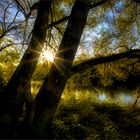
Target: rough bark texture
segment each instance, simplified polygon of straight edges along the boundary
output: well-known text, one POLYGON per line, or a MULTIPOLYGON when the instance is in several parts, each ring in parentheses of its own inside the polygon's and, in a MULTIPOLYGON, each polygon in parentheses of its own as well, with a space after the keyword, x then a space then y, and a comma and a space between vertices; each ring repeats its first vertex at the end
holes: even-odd
POLYGON ((5 119, 5 116, 10 121, 6 121, 7 125, 15 125, 15 120, 17 123, 17 118, 20 114, 22 110, 23 107, 24 97, 27 97, 26 92, 31 93, 25 90, 30 89, 28 88, 30 84, 30 80, 34 71, 40 55, 41 50, 42 52, 42 47, 46 38, 46 32, 48 24, 49 11, 51 4, 51 0, 45 0, 47 1, 41 0, 40 0, 39 4, 39 8, 38 13, 34 26, 32 36, 30 43, 30 44, 23 57, 20 63, 17 68, 12 77, 5 88, 1 97, 0 112, 1 112, 0 117, 1 123, 3 123, 5 119))
POLYGON ((44 125, 48 125, 51 121, 54 116, 57 106, 59 102, 66 83, 66 81, 70 72, 72 65, 80 40, 84 27, 86 23, 87 15, 90 8, 91 0, 85 1, 77 0, 74 5, 64 34, 62 41, 60 45, 54 61, 48 74, 44 81, 44 82, 39 92, 36 97, 35 102, 35 108, 34 124, 35 124, 39 121, 43 122, 44 125))

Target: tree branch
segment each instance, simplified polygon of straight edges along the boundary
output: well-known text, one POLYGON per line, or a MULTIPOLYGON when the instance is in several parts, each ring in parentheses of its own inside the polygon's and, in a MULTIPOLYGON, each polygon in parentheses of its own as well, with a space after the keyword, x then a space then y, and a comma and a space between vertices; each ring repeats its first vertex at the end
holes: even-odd
POLYGON ((59 24, 69 19, 70 16, 67 16, 63 18, 53 22, 48 25, 48 28, 50 28, 59 24))
POLYGON ((16 45, 22 44, 20 43, 22 42, 18 43, 13 43, 7 44, 3 46, 0 46, 0 53, 5 49, 11 46, 16 45))
POLYGON ((111 62, 125 58, 132 58, 130 59, 135 58, 140 58, 140 49, 134 49, 136 50, 126 51, 128 52, 123 52, 118 54, 114 54, 110 56, 106 56, 98 58, 94 58, 81 63, 74 66, 73 66, 69 77, 77 73, 78 72, 82 71, 88 68, 95 66, 99 64, 107 63, 111 62))
MULTIPOLYGON (((53 22, 48 25, 48 28, 50 28, 59 24, 63 22, 64 22, 69 19, 69 16, 67 16, 63 18, 53 22)), ((90 6, 90 10, 91 9, 100 5, 103 4, 109 0, 102 0, 100 1, 95 3, 90 6)))

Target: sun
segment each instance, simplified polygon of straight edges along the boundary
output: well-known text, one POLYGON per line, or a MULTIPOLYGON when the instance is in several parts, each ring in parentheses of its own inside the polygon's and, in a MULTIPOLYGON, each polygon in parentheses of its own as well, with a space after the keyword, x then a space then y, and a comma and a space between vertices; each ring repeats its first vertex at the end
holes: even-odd
POLYGON ((44 52, 43 50, 43 57, 47 60, 51 62, 53 62, 54 58, 54 55, 49 51, 45 50, 44 52))

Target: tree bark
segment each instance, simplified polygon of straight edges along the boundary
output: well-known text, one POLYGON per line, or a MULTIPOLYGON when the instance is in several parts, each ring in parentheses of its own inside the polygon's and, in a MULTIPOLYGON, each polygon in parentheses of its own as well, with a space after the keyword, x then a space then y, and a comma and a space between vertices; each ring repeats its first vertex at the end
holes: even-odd
POLYGON ((55 57, 54 62, 51 67, 49 72, 45 79, 43 84, 38 93, 35 99, 34 114, 34 118, 33 123, 34 125, 39 122, 43 123, 45 125, 49 125, 51 122, 54 116, 57 106, 59 102, 67 80, 72 66, 72 63, 74 59, 80 40, 84 27, 86 23, 87 15, 90 8, 91 2, 91 0, 86 1, 76 0, 72 9, 71 13, 65 32, 57 53, 55 57))
MULTIPOLYGON (((38 61, 38 59, 46 38, 46 31, 48 27, 49 13, 50 8, 52 0, 40 0, 39 4, 39 8, 36 20, 34 26, 31 40, 29 46, 21 60, 21 61, 13 75, 7 85, 3 92, 2 97, 1 95, 0 110, 1 114, 0 115, 0 119, 4 120, 6 116, 7 119, 8 117, 7 125, 15 125, 15 121, 16 123, 18 119, 19 114, 20 115, 23 108, 24 99, 26 92, 31 93, 25 90, 26 89, 30 89, 28 88, 32 76, 38 61)), ((3 122, 5 121, 0 121, 3 122)))

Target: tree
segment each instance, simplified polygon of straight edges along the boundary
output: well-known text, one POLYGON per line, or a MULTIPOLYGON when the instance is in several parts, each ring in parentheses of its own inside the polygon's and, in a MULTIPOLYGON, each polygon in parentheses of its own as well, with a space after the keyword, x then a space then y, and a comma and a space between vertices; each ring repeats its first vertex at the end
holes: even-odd
MULTIPOLYGON (((46 29, 48 28, 47 24, 49 12, 49 8, 51 4, 51 1, 46 1, 41 0, 39 3, 39 7, 38 14, 34 27, 31 41, 30 42, 29 48, 26 51, 20 63, 15 72, 11 78, 3 92, 2 96, 1 97, 2 101, 1 103, 3 106, 1 110, 2 110, 2 115, 0 116, 7 116, 8 113, 8 117, 11 121, 7 123, 10 123, 16 121, 21 112, 24 100, 28 101, 31 97, 30 90, 30 82, 32 75, 37 63, 39 56, 40 53, 42 49, 43 43, 45 42, 46 34, 46 29), (47 4, 48 8, 44 6, 47 4), (23 89, 26 89, 24 92, 23 89)), ((98 6, 98 4, 94 4, 90 6, 92 7, 95 6, 98 6)), ((106 1, 102 1, 103 4, 106 1)), ((32 102, 32 99, 30 99, 30 102, 32 102)), ((101 4, 101 3, 102 2, 98 3, 101 4)))
MULTIPOLYGON (((46 78, 45 79, 43 84, 39 92, 36 97, 35 102, 35 116, 34 121, 35 123, 39 121, 43 122, 44 125, 51 123, 53 117, 60 99, 67 80, 70 74, 71 69, 72 67, 72 63, 74 59, 76 51, 78 47, 84 26, 85 25, 88 12, 91 6, 91 2, 89 1, 85 2, 77 0, 73 6, 69 21, 64 34, 62 41, 60 45, 53 64, 46 78), (81 11, 81 6, 83 10, 84 9, 85 10, 81 11), (82 17, 79 16, 81 13, 82 17), (74 33, 75 34, 77 35, 75 37, 74 33), (78 26, 75 25, 79 24, 78 25, 78 26)), ((127 53, 118 55, 115 55, 111 58, 109 58, 109 57, 103 60, 105 62, 107 59, 113 61, 120 58, 125 57, 128 55, 128 57, 139 57, 139 55, 135 54, 131 54, 130 56, 129 52, 127 53)), ((102 62, 102 58, 100 58, 99 61, 102 62)), ((98 63, 98 59, 96 62, 98 63)))
POLYGON ((140 54, 140 50, 138 49, 134 49, 136 50, 132 50, 116 54, 113 54, 109 56, 105 56, 97 58, 93 58, 83 62, 79 64, 73 66, 71 72, 69 76, 75 75, 74 74, 79 72, 82 71, 86 70, 88 68, 95 66, 99 64, 102 64, 111 62, 116 61, 121 59, 126 58, 132 59, 137 58, 139 59, 140 54))
MULTIPOLYGON (((135 51, 129 52, 99 58, 92 60, 86 61, 89 63, 84 62, 76 66, 72 67, 72 65, 80 40, 86 20, 89 9, 93 7, 97 6, 107 1, 108 0, 102 0, 92 5, 92 0, 84 1, 77 0, 74 5, 72 9, 71 15, 63 18, 48 25, 49 16, 51 4, 52 1, 48 1, 40 0, 39 4, 39 8, 37 18, 34 27, 29 47, 26 51, 20 63, 12 77, 5 88, 1 97, 1 120, 7 120, 4 118, 9 118, 9 121, 3 123, 10 126, 15 124, 22 111, 24 101, 29 102, 29 113, 27 109, 27 115, 25 121, 29 121, 30 124, 36 124, 41 121, 45 125, 51 123, 53 117, 55 113, 57 106, 59 102, 64 88, 67 80, 71 75, 90 66, 94 66, 98 64, 110 62, 126 57, 131 58, 138 58, 139 56, 135 51), (46 31, 48 28, 60 23, 68 19, 69 19, 62 41, 59 47, 55 57, 54 61, 48 74, 46 77, 42 86, 34 101, 33 101, 30 90, 30 84, 31 78, 35 69, 39 56, 46 38, 46 31), (32 104, 32 108, 30 108, 30 104, 32 104), (37 59, 34 61, 32 60, 37 59)), ((109 38, 105 36, 105 40, 109 38)))
POLYGON ((1 123, 5 123, 9 126, 15 126, 16 122, 17 122, 18 118, 22 111, 24 100, 28 102, 29 98, 31 98, 30 89, 30 80, 31 78, 39 58, 41 50, 46 38, 46 32, 48 25, 49 12, 51 4, 52 1, 48 1, 40 0, 39 4, 39 8, 37 17, 35 22, 31 40, 29 46, 24 55, 21 61, 13 75, 8 83, 1 96, 1 103, 0 107, 1 111, 1 123), (5 119, 5 117, 9 118, 7 122, 5 119))
POLYGON ((34 122, 35 124, 39 121, 43 122, 43 124, 47 125, 51 122, 59 102, 69 74, 72 66, 72 63, 74 59, 80 40, 84 27, 86 23, 87 15, 91 5, 91 1, 83 1, 77 0, 74 4, 71 13, 65 32, 62 40, 54 60, 54 62, 51 67, 49 72, 45 79, 41 88, 35 99, 35 101, 34 108, 35 108, 33 124, 34 122), (80 9, 82 8, 83 10, 80 9))

